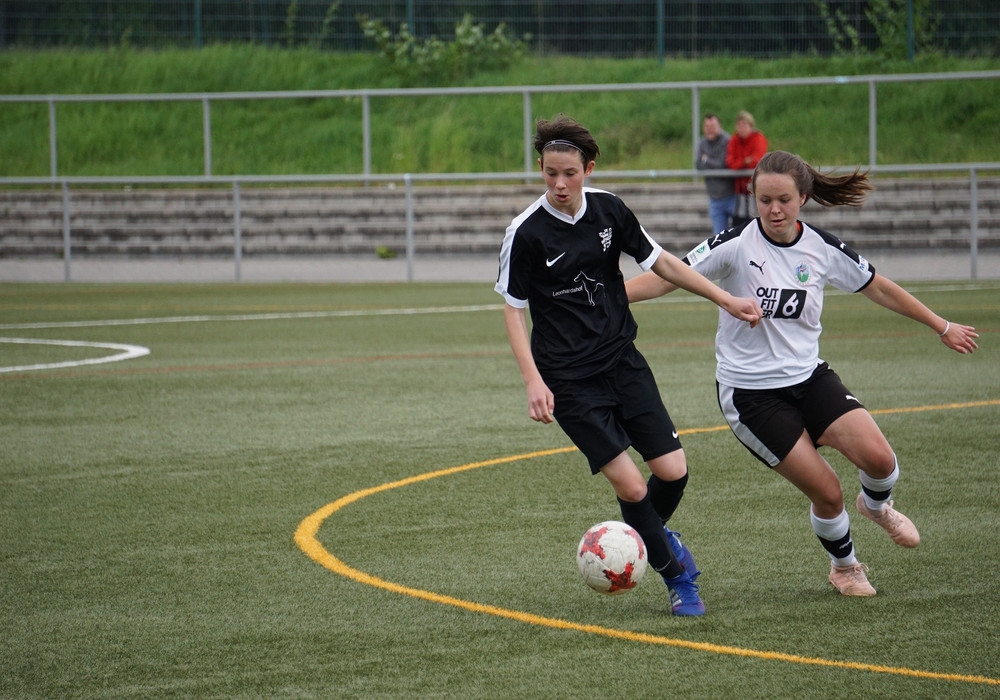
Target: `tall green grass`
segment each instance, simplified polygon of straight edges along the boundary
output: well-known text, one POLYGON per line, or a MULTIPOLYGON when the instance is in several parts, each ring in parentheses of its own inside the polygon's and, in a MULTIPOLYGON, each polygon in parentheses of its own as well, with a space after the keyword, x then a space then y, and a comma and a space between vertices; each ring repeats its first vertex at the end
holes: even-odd
MULTIPOLYGON (((139 344, 151 354, 129 362, 0 375, 0 697, 484 697, 846 697, 974 698, 995 696, 1000 679, 997 545, 1000 499, 995 483, 1000 366, 996 351, 1000 314, 994 284, 922 284, 910 289, 947 318, 978 326, 981 352, 965 358, 946 350, 929 330, 874 306, 859 295, 829 296, 822 353, 876 416, 901 460, 896 505, 919 525, 924 540, 917 550, 898 549, 870 521, 853 517, 856 546, 880 595, 870 599, 844 599, 827 584, 828 561, 809 528, 805 498, 750 457, 724 429, 713 396, 714 308, 685 294, 636 306, 640 347, 650 361, 688 452, 692 478, 675 523, 699 561, 708 616, 698 619, 671 618, 665 588, 652 575, 626 595, 606 599, 585 588, 575 571, 574 551, 585 528, 618 515, 611 490, 573 450, 533 456, 570 445, 559 429, 528 420, 523 387, 505 339, 498 298, 487 283, 383 285, 6 285, 0 290, 1 336, 139 344), (354 499, 323 518, 316 537, 322 548, 371 580, 344 577, 312 560, 292 539, 303 521, 344 496, 354 499), (467 603, 472 609, 373 585, 378 581, 467 603), (513 617, 477 610, 491 605, 513 617), (507 463, 475 464, 526 454, 507 463)), ((106 350, 0 343, 0 366, 93 357, 106 350)), ((851 466, 829 453, 851 502, 859 483, 851 466)))
MULTIPOLYGON (((109 94, 387 88, 404 86, 376 55, 218 45, 201 50, 0 52, 0 94, 109 94)), ((377 98, 372 100, 372 169, 378 173, 427 172, 507 172, 524 167, 521 95, 488 97, 377 98)), ((362 173, 361 101, 354 99, 318 100, 217 102, 212 105, 213 171, 219 174, 362 173)), ((200 101, 187 103, 58 105, 59 173, 66 175, 199 175, 204 173, 200 101)), ((669 60, 627 60, 531 57, 504 71, 484 72, 462 82, 461 86, 585 84, 749 79, 997 69, 997 60, 924 57, 912 63, 878 61, 871 57, 758 61, 743 59, 669 60)), ((978 162, 1000 160, 1000 142, 990 137, 1000 119, 1000 81, 907 83, 878 87, 878 160, 882 163, 978 162)), ((701 110, 719 112, 730 131, 737 110, 750 109, 773 147, 797 152, 818 165, 845 165, 868 162, 868 92, 866 84, 811 87, 701 90, 701 110)), ((690 93, 682 91, 537 95, 532 100, 533 117, 546 117, 565 111, 592 127, 602 147, 602 169, 676 169, 692 167, 690 93)), ((49 174, 47 105, 0 104, 0 176, 43 176, 49 174)))

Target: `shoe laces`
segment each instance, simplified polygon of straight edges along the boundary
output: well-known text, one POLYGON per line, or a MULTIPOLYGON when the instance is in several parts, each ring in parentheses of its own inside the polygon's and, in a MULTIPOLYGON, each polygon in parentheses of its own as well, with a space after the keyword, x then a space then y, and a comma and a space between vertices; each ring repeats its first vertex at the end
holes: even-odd
POLYGON ((692 603, 697 602, 698 598, 699 585, 690 580, 673 580, 668 583, 668 587, 673 595, 680 601, 686 603, 692 603))
POLYGON ((889 500, 880 511, 872 511, 876 519, 890 529, 895 529, 903 523, 899 513, 893 507, 893 501, 889 500))
POLYGON ((838 574, 847 578, 853 583, 857 584, 864 583, 868 583, 866 574, 870 568, 865 564, 860 562, 856 562, 848 567, 834 567, 838 574))

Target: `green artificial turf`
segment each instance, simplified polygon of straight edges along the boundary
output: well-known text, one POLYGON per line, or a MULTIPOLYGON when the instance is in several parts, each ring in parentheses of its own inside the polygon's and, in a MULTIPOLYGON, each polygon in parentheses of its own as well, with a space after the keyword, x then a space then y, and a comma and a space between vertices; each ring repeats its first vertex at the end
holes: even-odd
MULTIPOLYGON (((636 306, 640 348, 650 361, 686 448, 692 479, 675 521, 703 571, 704 619, 673 618, 664 586, 651 574, 626 595, 605 598, 585 588, 574 567, 576 542, 593 522, 620 517, 609 485, 590 471, 559 429, 529 421, 522 383, 504 336, 500 299, 487 284, 311 285, 3 285, 0 289, 0 337, 130 344, 150 348, 147 356, 121 362, 0 374, 0 698, 307 697, 668 697, 707 698, 846 697, 979 698, 1000 693, 997 452, 1000 411, 999 290, 995 282, 906 285, 946 318, 979 327, 981 350, 969 358, 950 352, 925 328, 850 294, 828 296, 822 354, 873 413, 899 456, 902 471, 895 504, 919 526, 923 540, 918 550, 901 550, 868 520, 852 516, 855 544, 879 593, 874 599, 844 599, 826 581, 829 561, 810 530, 806 498, 758 464, 722 426, 714 395, 714 308, 683 293, 636 306)), ((106 348, 0 343, 0 367, 112 355, 106 348)), ((840 455, 825 453, 842 478, 852 515, 858 477, 840 455)))

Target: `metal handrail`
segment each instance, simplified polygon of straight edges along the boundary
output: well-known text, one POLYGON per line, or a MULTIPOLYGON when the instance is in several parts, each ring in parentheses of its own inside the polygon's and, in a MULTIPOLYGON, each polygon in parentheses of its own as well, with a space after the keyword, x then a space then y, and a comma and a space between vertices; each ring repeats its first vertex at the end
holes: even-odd
MULTIPOLYGON (((70 187, 78 185, 110 186, 149 185, 228 185, 233 189, 234 271, 236 282, 242 279, 241 187, 248 184, 302 184, 390 182, 401 182, 405 188, 406 225, 405 229, 407 280, 412 282, 415 251, 413 187, 417 182, 466 181, 521 181, 525 179, 525 172, 492 173, 392 174, 374 176, 352 175, 191 176, 101 176, 95 177, 79 176, 17 178, 0 178, 0 185, 46 186, 59 185, 62 190, 64 280, 71 281, 71 248, 70 187)), ((957 172, 968 172, 970 185, 970 224, 969 239, 971 279, 978 279, 978 173, 983 172, 1000 172, 1000 161, 959 164, 886 165, 871 167, 870 174, 957 172)), ((699 177, 706 175, 740 176, 749 175, 752 171, 702 171, 690 170, 646 170, 602 171, 596 179, 617 180, 669 179, 699 177)))

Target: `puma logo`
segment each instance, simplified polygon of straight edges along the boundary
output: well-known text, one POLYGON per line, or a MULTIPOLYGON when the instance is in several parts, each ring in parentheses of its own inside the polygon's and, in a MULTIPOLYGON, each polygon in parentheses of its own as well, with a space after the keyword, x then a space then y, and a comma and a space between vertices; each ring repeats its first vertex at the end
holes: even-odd
POLYGON ((759 264, 752 260, 750 260, 749 263, 750 266, 759 269, 762 275, 764 274, 763 265, 767 263, 765 261, 759 264))

